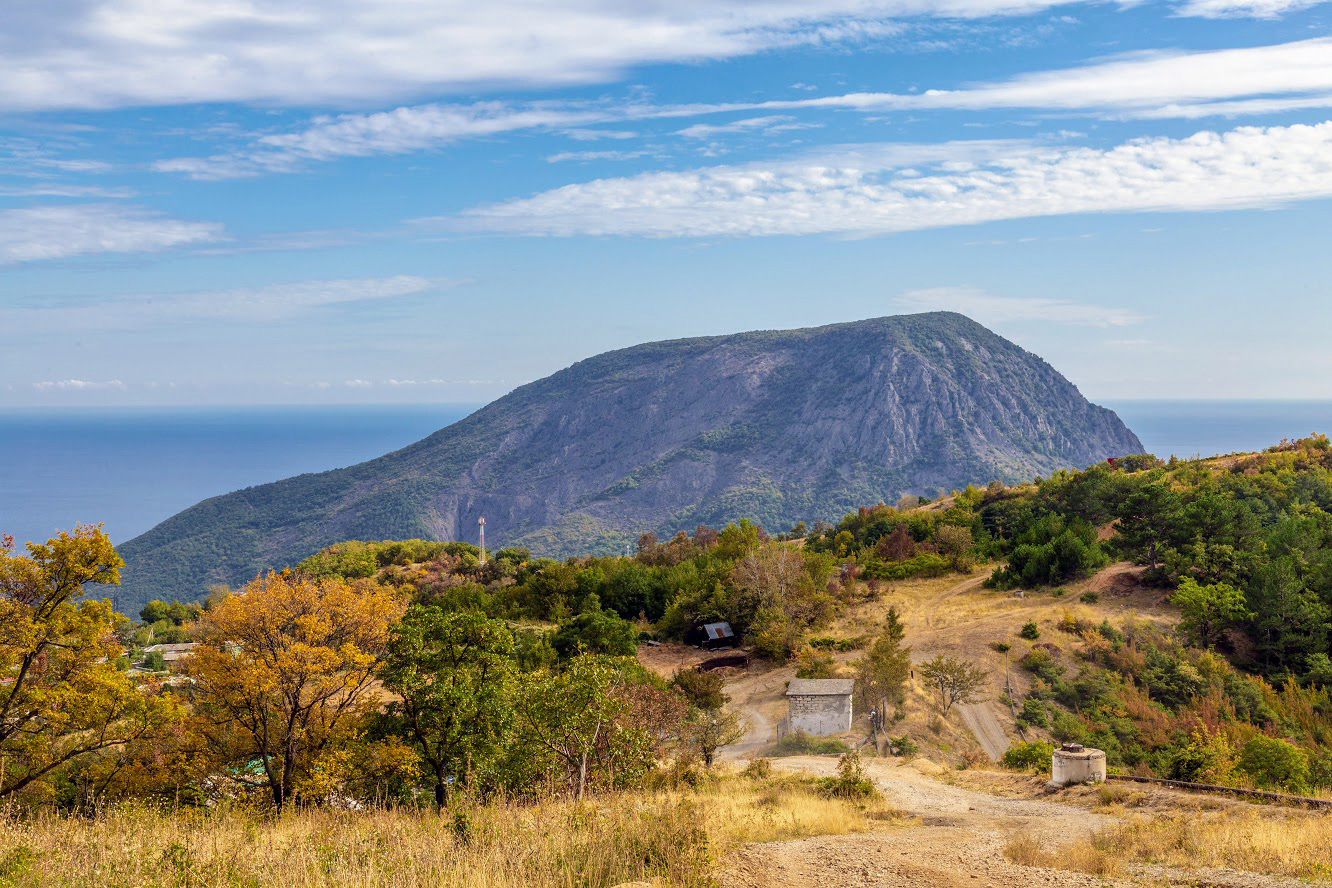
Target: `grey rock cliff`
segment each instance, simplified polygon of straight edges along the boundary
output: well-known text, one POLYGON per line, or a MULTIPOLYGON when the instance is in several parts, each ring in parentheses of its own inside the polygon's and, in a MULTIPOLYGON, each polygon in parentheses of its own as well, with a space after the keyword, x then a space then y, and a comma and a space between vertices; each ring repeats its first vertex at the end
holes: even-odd
POLYGON ((903 493, 926 495, 992 479, 1014 481, 1142 450, 1141 444, 1112 411, 1091 404, 1047 363, 959 314, 935 313, 884 318, 801 330, 760 332, 653 343, 599 355, 525 386, 407 448, 350 468, 298 477, 206 500, 122 546, 127 563, 122 609, 133 613, 148 597, 194 597, 210 582, 244 582, 262 568, 285 566, 342 539, 474 539, 478 516, 485 515, 490 544, 527 546, 542 556, 620 551, 645 530, 664 534, 746 518, 778 531, 799 520, 834 519, 861 505, 895 501, 903 493))

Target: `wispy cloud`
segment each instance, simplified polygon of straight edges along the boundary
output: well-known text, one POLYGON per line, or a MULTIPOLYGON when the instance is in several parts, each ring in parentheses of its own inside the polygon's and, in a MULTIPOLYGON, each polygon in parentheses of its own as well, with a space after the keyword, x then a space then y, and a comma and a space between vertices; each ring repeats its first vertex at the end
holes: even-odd
POLYGON ((10 308, 6 317, 20 328, 33 331, 69 329, 141 329, 152 326, 204 320, 235 323, 266 323, 303 316, 318 310, 348 304, 392 300, 450 287, 451 281, 412 275, 397 275, 385 277, 302 281, 208 291, 64 300, 57 304, 10 308))
POLYGON ((992 324, 1019 321, 1039 321, 1081 326, 1114 327, 1137 324, 1146 319, 1138 313, 1124 309, 1055 299, 998 296, 974 287, 943 287, 909 291, 896 298, 897 306, 908 311, 930 311, 947 310, 959 312, 983 323, 992 324))
POLYGON ((74 392, 97 391, 124 391, 127 387, 124 382, 118 379, 103 381, 93 381, 72 378, 68 379, 33 382, 32 387, 39 391, 69 391, 74 392))
POLYGON ((261 136, 242 150, 204 157, 170 159, 157 162, 153 167, 161 172, 181 173, 199 179, 227 179, 300 169, 309 162, 420 151, 468 138, 479 138, 535 128, 561 128, 605 121, 609 116, 605 111, 516 107, 494 102, 466 105, 424 105, 371 114, 348 114, 314 120, 307 129, 297 132, 261 136))
POLYGON ((710 139, 718 136, 745 132, 758 131, 768 132, 791 123, 793 118, 786 115, 774 115, 741 119, 726 124, 696 124, 677 131, 677 135, 695 139, 710 139))
MULTIPOLYGON (((0 110, 91 109, 212 102, 255 102, 293 106, 398 101, 427 92, 463 91, 498 85, 560 85, 611 81, 638 65, 732 58, 799 44, 840 44, 891 39, 909 18, 973 18, 1030 14, 1087 0, 676 0, 669 3, 608 3, 603 0, 493 0, 483 3, 366 3, 355 0, 276 0, 266 3, 205 3, 189 0, 60 0, 56 2, 9 5, 0 47, 9 75, 0 81, 0 110)), ((1273 15, 1308 4, 1308 0, 1186 0, 1181 15, 1273 15)))
POLYGON ((547 162, 556 163, 570 161, 625 161, 655 155, 656 151, 644 149, 645 150, 625 151, 610 150, 590 151, 560 152, 547 157, 547 162))
POLYGON ((1241 127, 1225 133, 1201 132, 1184 139, 1140 138, 1109 149, 989 146, 987 157, 938 163, 924 170, 903 154, 863 152, 854 165, 837 155, 776 164, 714 167, 682 172, 658 172, 565 186, 525 199, 480 207, 466 213, 456 224, 478 230, 530 235, 760 236, 822 233, 868 235, 1012 219, 1085 213, 1201 211, 1276 206, 1287 202, 1332 196, 1332 123, 1263 128, 1241 127))
MULTIPOLYGON (((635 138, 637 131, 589 128, 594 125, 704 117, 722 113, 773 112, 722 123, 699 122, 675 131, 677 135, 701 141, 750 132, 773 133, 822 125, 792 117, 790 112, 850 111, 864 113, 1022 109, 1113 118, 1186 118, 1252 115, 1332 107, 1332 37, 1276 45, 1195 52, 1179 51, 1140 53, 1066 69, 1031 72, 998 82, 957 88, 930 88, 917 93, 868 92, 770 101, 680 105, 628 103, 518 105, 500 102, 406 106, 387 111, 315 118, 305 129, 259 135, 242 148, 208 156, 165 159, 154 164, 155 170, 203 179, 226 179, 303 170, 311 164, 339 159, 426 151, 467 139, 489 138, 529 130, 557 131, 576 140, 635 138)), ((556 154, 561 160, 579 157, 573 152, 556 154)))
POLYGON ((1101 115, 1128 117, 1185 117, 1253 113, 1326 106, 1332 96, 1332 38, 1317 38, 1276 45, 1192 52, 1146 52, 1072 68, 1027 73, 1002 81, 956 89, 933 88, 910 94, 870 92, 766 103, 757 107, 801 109, 831 108, 868 111, 985 110, 1011 108, 1088 112, 1101 115))
POLYGON ((0 210, 0 264, 64 258, 88 254, 153 252, 177 246, 220 240, 223 236, 222 226, 214 223, 181 221, 141 207, 106 204, 78 204, 0 210))
POLYGON ((126 187, 117 187, 89 186, 52 183, 20 186, 0 186, 0 197, 49 197, 111 199, 126 199, 134 197, 136 193, 133 189, 126 187))

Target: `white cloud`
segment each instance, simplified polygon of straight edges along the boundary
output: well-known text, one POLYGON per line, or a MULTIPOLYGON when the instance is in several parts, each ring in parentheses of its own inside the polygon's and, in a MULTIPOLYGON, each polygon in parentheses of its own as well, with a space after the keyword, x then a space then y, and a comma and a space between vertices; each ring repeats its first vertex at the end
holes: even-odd
MULTIPOLYGON (((153 165, 158 171, 183 174, 199 179, 228 179, 304 169, 311 162, 428 150, 462 140, 491 137, 526 130, 557 130, 577 140, 634 138, 635 131, 589 129, 588 125, 752 111, 913 111, 1024 108, 1122 118, 1193 118, 1274 113, 1332 107, 1332 37, 1276 45, 1208 51, 1139 53, 1075 68, 1027 73, 1005 81, 957 89, 928 89, 916 94, 865 93, 763 102, 683 105, 517 105, 495 102, 455 105, 435 103, 366 114, 352 113, 315 119, 301 131, 261 135, 239 150, 209 156, 167 159, 153 165)), ((819 126, 784 114, 767 114, 720 124, 697 123, 676 131, 677 135, 703 140, 749 131, 775 132, 819 126)), ((567 151, 556 155, 562 160, 581 156, 567 151)))
POLYGON ((929 110, 979 110, 1021 108, 1090 112, 1127 117, 1176 117, 1254 113, 1325 106, 1332 91, 1332 38, 1318 38, 1284 44, 1194 52, 1157 52, 1139 53, 1075 68, 1027 73, 1004 81, 958 89, 928 89, 914 94, 864 93, 765 103, 757 107, 780 109, 929 110), (1234 102, 1249 96, 1251 103, 1234 102))
POLYGON ((596 161, 600 160, 619 161, 629 160, 654 155, 654 151, 647 150, 625 151, 604 150, 596 151, 561 152, 547 157, 547 162, 556 163, 568 161, 596 161))
POLYGON ((724 166, 679 172, 658 172, 565 186, 524 199, 469 210, 457 224, 474 229, 530 235, 617 234, 664 236, 841 234, 867 235, 1022 218, 1086 213, 1200 211, 1275 206, 1292 201, 1332 196, 1332 123, 1265 128, 1243 127, 1225 133, 1201 132, 1184 139, 1142 138, 1109 149, 1020 147, 991 143, 976 159, 940 161, 924 174, 905 150, 847 152, 768 165, 724 166))
POLYGON ((1179 15, 1212 18, 1237 18, 1244 17, 1269 19, 1317 5, 1322 0, 1189 0, 1178 8, 1179 15))
POLYGON ((75 205, 45 206, 0 210, 0 264, 71 257, 85 254, 151 252, 182 245, 219 240, 224 234, 219 224, 180 221, 140 207, 100 204, 75 205))
POLYGON ((901 27, 888 19, 913 16, 960 17, 1025 14, 1061 5, 1057 0, 692 0, 614 3, 603 0, 488 0, 401 0, 373 3, 351 0, 49 0, 42 3, 8 4, 0 44, 6 75, 0 82, 0 110, 51 110, 237 101, 298 105, 401 100, 427 92, 474 90, 496 85, 549 85, 606 82, 635 65, 737 57, 784 45, 879 39, 901 27))
POLYGON ((1144 318, 1137 313, 1119 308, 1086 304, 1063 300, 997 296, 973 287, 943 287, 909 291, 896 299, 897 305, 908 311, 956 311, 988 325, 1017 321, 1046 321, 1064 324, 1101 327, 1124 326, 1140 323, 1144 318))
POLYGON ((77 198, 122 199, 134 197, 136 192, 127 187, 86 186, 53 183, 24 186, 0 186, 0 197, 54 197, 77 198))
POLYGON ((124 391, 128 387, 120 380, 116 379, 104 381, 91 381, 71 378, 62 380, 41 381, 32 384, 33 388, 39 391, 96 391, 107 390, 124 391))
POLYGON ((325 307, 364 302, 390 300, 451 286, 449 281, 410 275, 398 275, 389 277, 301 281, 261 286, 186 293, 122 296, 99 299, 70 300, 34 307, 14 307, 5 312, 9 328, 33 331, 72 329, 141 329, 155 325, 205 320, 222 322, 265 323, 300 316, 325 307))
POLYGON ((406 153, 423 150, 466 138, 479 138, 533 128, 557 128, 607 120, 605 111, 510 107, 501 103, 486 102, 466 106, 431 104, 371 114, 350 114, 315 119, 307 129, 297 132, 262 136, 242 151, 199 158, 181 158, 159 161, 154 166, 157 171, 183 173, 197 179, 223 179, 296 170, 309 161, 325 161, 336 158, 406 153))
POLYGON ((717 136, 757 130, 769 131, 778 126, 789 123, 793 118, 783 115, 776 115, 742 119, 724 124, 696 124, 677 131, 676 135, 697 139, 709 139, 717 136))

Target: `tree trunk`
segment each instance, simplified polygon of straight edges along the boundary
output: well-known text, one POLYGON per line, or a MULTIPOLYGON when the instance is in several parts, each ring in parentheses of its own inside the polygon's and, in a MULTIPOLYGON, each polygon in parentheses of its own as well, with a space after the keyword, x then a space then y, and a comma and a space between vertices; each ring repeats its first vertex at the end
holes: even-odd
POLYGON ((585 787, 587 767, 587 753, 583 753, 580 759, 579 772, 579 780, 576 798, 580 801, 583 799, 585 787))
POLYGON ((438 811, 442 812, 446 806, 447 798, 447 788, 445 780, 444 770, 442 766, 436 768, 435 800, 438 811))

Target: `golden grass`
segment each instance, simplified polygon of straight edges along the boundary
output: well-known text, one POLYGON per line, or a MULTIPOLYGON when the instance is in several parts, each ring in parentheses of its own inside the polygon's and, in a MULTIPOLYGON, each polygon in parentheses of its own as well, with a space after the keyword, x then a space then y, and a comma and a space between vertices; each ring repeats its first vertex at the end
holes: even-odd
POLYGON ((1104 836, 1104 841, 1118 853, 1139 862, 1163 864, 1188 869, 1200 867, 1226 867, 1260 873, 1310 879, 1332 879, 1332 814, 1283 813, 1276 809, 1218 811, 1204 815, 1194 812, 1135 818, 1104 836))
POLYGON ((727 850, 742 844, 808 836, 861 832, 876 828, 893 815, 887 809, 820 797, 806 782, 792 777, 759 781, 722 776, 697 790, 623 794, 578 804, 560 798, 532 804, 499 803, 467 810, 468 829, 459 828, 452 815, 438 816, 404 810, 338 811, 317 808, 270 818, 242 809, 166 813, 131 805, 89 820, 48 813, 0 821, 0 886, 257 886, 355 886, 517 888, 521 886, 611 886, 630 880, 656 880, 682 886, 711 886, 714 865, 727 850))
POLYGON ((1137 815, 1120 825, 1053 849, 1024 833, 1013 838, 1004 849, 1005 856, 1016 864, 1079 871, 1110 878, 1121 873, 1122 863, 1159 864, 1190 872, 1205 868, 1225 868, 1260 874, 1308 879, 1327 879, 1332 876, 1332 815, 1285 814, 1271 810, 1254 811, 1232 810, 1205 814, 1199 811, 1137 815))
POLYGON ((1112 850, 1106 847, 1101 837, 1097 835, 1068 844, 1051 848, 1030 835, 1021 834, 1011 839, 1004 849, 1005 857, 1015 864, 1021 865, 1077 871, 1108 878, 1121 874, 1120 862, 1113 856, 1112 850))

